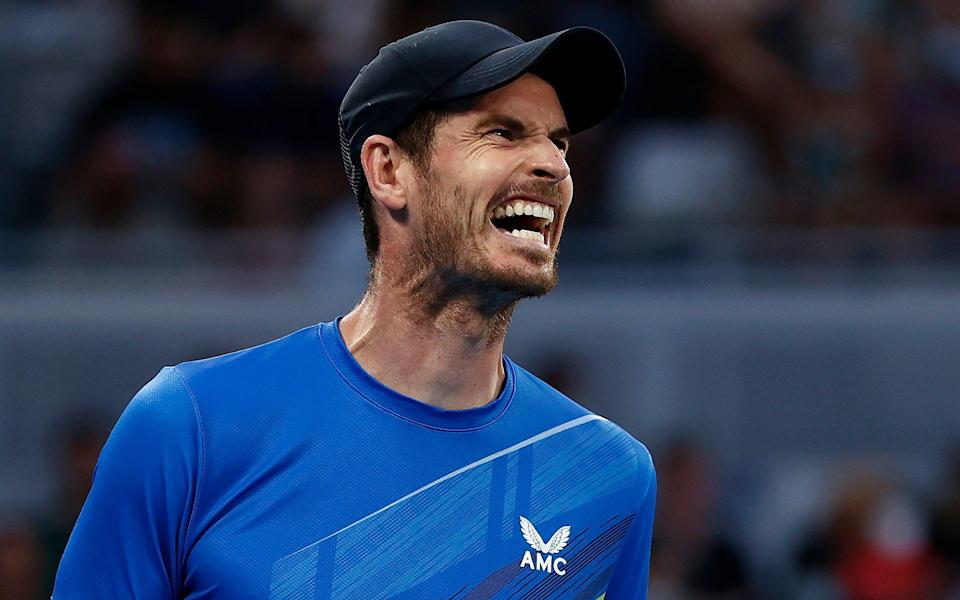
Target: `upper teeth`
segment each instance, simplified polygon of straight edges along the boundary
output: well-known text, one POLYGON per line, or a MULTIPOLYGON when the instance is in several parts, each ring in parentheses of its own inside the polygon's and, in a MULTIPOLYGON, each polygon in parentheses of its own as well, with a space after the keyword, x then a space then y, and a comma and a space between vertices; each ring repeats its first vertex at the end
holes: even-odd
POLYGON ((554 208, 537 202, 518 200, 512 202, 498 207, 494 212, 494 218, 511 217, 517 215, 528 215, 546 219, 548 225, 552 223, 555 216, 555 212, 554 208))

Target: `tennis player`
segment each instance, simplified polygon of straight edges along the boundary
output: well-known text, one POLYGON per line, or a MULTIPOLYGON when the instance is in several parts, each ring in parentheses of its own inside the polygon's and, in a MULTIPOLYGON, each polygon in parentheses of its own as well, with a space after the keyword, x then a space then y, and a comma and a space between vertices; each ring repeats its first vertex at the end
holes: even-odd
POLYGON ((646 448, 614 424, 576 404, 503 355, 504 337, 517 302, 549 292, 557 282, 555 256, 574 191, 566 158, 571 136, 604 120, 619 104, 624 88, 624 66, 612 42, 594 29, 577 27, 527 42, 497 26, 473 20, 444 23, 391 43, 359 73, 342 102, 340 120, 343 161, 360 208, 371 267, 368 291, 351 313, 254 348, 164 369, 135 396, 120 418, 100 456, 93 485, 60 564, 54 592, 55 600, 128 599, 499 598, 644 599, 657 482, 646 448))

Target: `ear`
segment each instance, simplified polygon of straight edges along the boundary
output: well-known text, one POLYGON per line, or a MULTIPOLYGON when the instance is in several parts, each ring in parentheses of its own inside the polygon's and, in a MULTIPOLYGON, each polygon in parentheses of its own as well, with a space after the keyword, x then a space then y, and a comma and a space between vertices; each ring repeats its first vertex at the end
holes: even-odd
POLYGON ((368 188, 374 200, 382 205, 390 211, 396 211, 404 209, 407 203, 406 188, 400 175, 400 171, 406 163, 406 156, 393 139, 382 135, 372 135, 366 139, 361 149, 360 157, 368 188))

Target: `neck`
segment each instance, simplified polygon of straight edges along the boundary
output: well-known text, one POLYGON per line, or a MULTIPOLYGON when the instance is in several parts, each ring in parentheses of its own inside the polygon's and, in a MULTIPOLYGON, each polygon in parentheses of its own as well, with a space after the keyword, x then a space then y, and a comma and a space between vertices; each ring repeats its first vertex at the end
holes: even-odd
POLYGON ((425 298, 430 286, 421 280, 401 285, 389 285, 376 275, 361 303, 341 320, 340 329, 348 349, 364 370, 385 385, 403 394, 444 409, 461 410, 486 405, 498 396, 505 380, 502 356, 504 338, 516 301, 505 304, 495 310, 468 295, 431 293, 425 298))

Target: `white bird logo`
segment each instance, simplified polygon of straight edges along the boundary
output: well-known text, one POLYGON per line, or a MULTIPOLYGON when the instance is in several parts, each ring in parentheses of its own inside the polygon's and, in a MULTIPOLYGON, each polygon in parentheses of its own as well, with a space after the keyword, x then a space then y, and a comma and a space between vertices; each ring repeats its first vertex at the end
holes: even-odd
POLYGON ((544 542, 541 536, 535 527, 527 518, 520 516, 520 524, 522 535, 527 542, 535 551, 547 554, 556 554, 563 550, 569 540, 571 526, 564 526, 558 529, 551 537, 548 542, 544 542))

